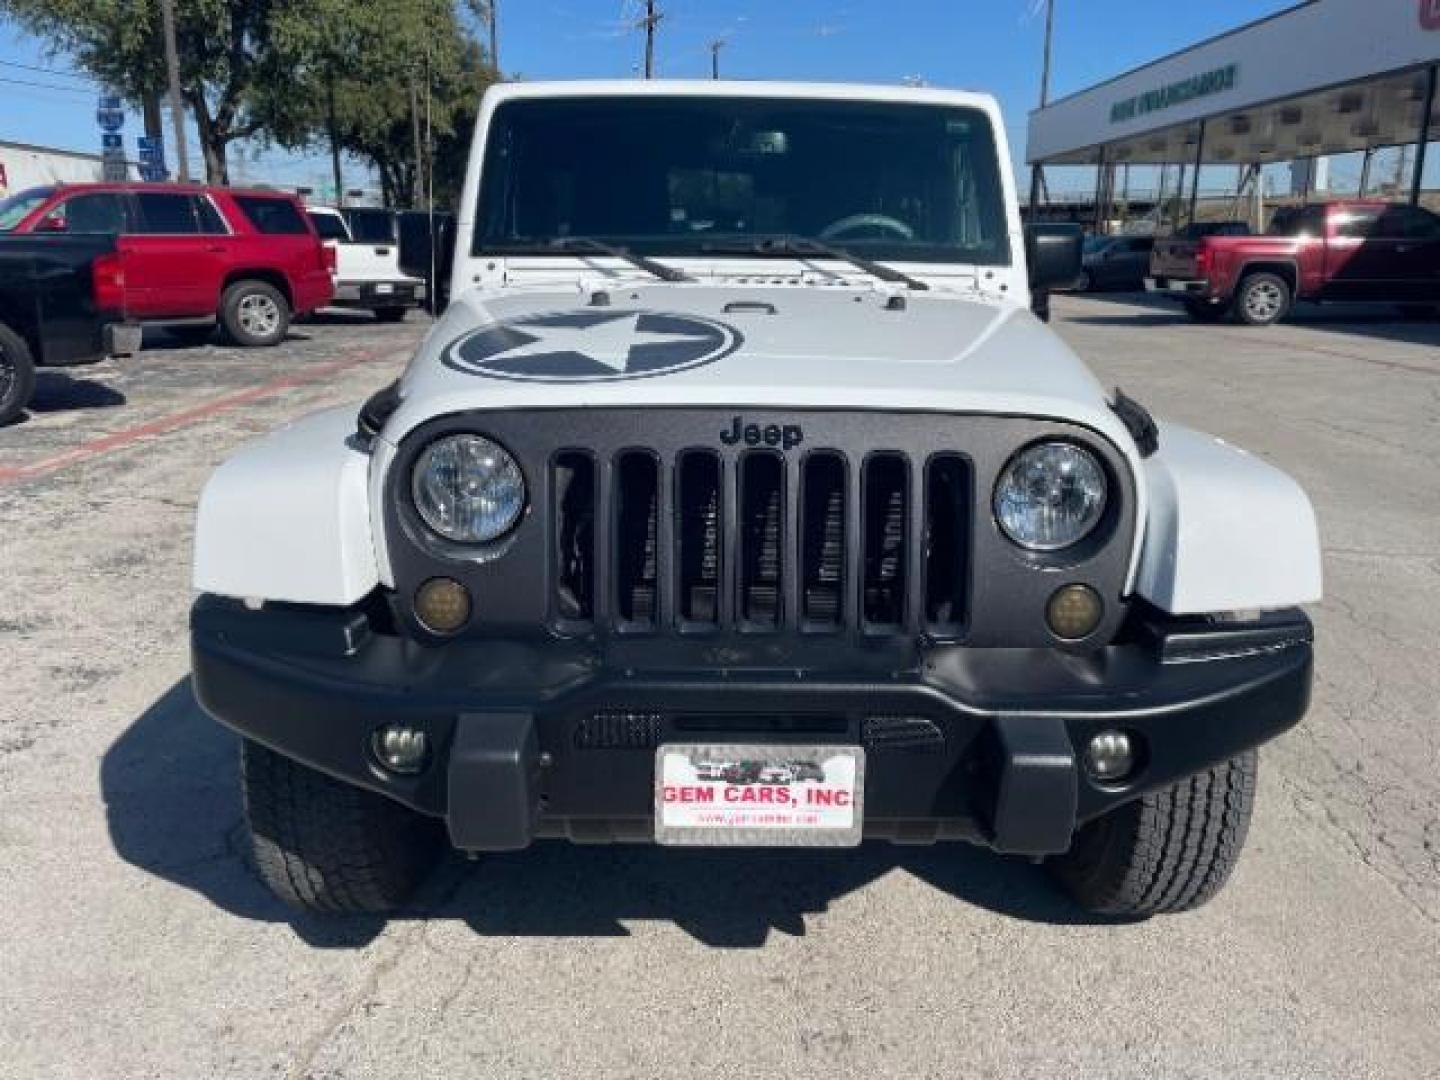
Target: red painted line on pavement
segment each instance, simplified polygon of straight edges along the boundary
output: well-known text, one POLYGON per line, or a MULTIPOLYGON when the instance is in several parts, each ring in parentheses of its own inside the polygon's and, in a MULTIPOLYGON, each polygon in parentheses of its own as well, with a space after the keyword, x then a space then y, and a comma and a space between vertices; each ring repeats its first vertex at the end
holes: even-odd
POLYGON ((87 442, 57 455, 26 465, 14 467, 0 467, 0 487, 50 474, 70 465, 124 449, 144 439, 172 432, 198 423, 224 411, 273 396, 293 388, 309 384, 384 356, 393 355, 393 350, 369 350, 345 359, 306 369, 295 374, 222 396, 196 406, 87 442))

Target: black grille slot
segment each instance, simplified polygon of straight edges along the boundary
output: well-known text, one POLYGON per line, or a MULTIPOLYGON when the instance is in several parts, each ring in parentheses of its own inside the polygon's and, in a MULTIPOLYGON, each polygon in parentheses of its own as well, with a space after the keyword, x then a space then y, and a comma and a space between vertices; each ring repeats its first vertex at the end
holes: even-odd
POLYGON ((711 452, 693 451, 682 455, 678 469, 675 533, 678 545, 678 602, 681 619, 689 623, 713 625, 718 623, 722 548, 721 513, 721 469, 719 456, 711 452))
POLYGON ((594 460, 587 452, 567 451, 556 456, 553 471, 555 607, 560 618, 573 621, 588 621, 594 619, 596 473, 594 460))
POLYGON ((934 457, 927 466, 924 553, 924 618, 931 629, 942 634, 956 634, 965 626, 970 558, 969 553, 972 494, 971 472, 968 462, 958 455, 946 454, 934 457))
POLYGON ((906 551, 908 500, 908 464, 902 456, 890 452, 871 455, 865 463, 863 482, 863 607, 865 623, 880 628, 898 626, 904 622, 907 569, 906 551))
POLYGON ((770 628, 778 626, 782 618, 781 606, 784 530, 784 465, 780 456, 757 451, 741 458, 739 509, 740 544, 738 592, 742 618, 752 626, 770 628))
POLYGON ((831 451, 808 455, 802 468, 801 547, 802 618, 808 626, 819 629, 839 627, 844 619, 846 576, 846 467, 842 456, 831 451))
POLYGON ((785 451, 777 444, 709 446, 692 442, 695 424, 672 436, 662 425, 654 443, 630 442, 634 434, 585 429, 581 421, 551 457, 543 507, 550 549, 547 554, 550 624, 560 635, 748 633, 927 635, 950 641, 968 641, 980 592, 973 577, 980 464, 945 431, 923 444, 900 443, 872 450, 833 440, 830 431, 810 449, 785 451))
POLYGON ((653 627, 657 619, 658 571, 659 470, 656 458, 647 451, 630 451, 620 455, 616 463, 615 478, 616 543, 615 572, 617 613, 622 621, 637 627, 653 627))

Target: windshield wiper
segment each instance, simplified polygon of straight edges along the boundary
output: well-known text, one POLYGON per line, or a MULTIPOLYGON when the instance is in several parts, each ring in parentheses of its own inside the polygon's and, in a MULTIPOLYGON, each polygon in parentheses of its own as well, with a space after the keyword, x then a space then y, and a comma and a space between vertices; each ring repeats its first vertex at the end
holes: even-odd
POLYGON ((591 237, 580 236, 554 238, 540 246, 563 252, 587 251, 620 259, 667 282, 694 281, 692 277, 681 269, 667 265, 631 251, 624 247, 613 245, 591 237))
POLYGON ((709 253, 752 253, 762 255, 815 255, 844 261, 881 280, 893 283, 902 283, 912 290, 926 290, 930 287, 924 282, 892 267, 869 259, 850 250, 807 237, 789 234, 779 234, 752 239, 705 243, 700 250, 709 253))

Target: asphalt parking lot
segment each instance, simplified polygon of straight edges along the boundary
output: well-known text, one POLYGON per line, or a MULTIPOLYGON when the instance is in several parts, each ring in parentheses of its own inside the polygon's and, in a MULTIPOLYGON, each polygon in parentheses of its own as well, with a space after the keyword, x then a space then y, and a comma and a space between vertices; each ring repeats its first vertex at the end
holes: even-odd
POLYGON ((420 319, 389 327, 341 315, 302 325, 280 349, 172 348, 159 333, 136 359, 43 377, 31 417, 0 432, 0 673, 0 1077, 83 1077, 730 1076, 1440 1077, 1440 663, 1440 324, 1313 312, 1271 330, 1195 326, 1156 302, 1118 295, 1056 298, 1056 327, 1109 384, 1118 384, 1165 417, 1224 436, 1292 472, 1316 501, 1325 545, 1326 602, 1316 609, 1319 681, 1308 720, 1263 753, 1259 807, 1246 855, 1228 890, 1201 912, 1119 926, 1080 918, 1033 865, 961 847, 767 855, 545 845, 526 854, 446 865, 409 918, 328 922, 292 917, 254 881, 244 862, 234 739, 200 715, 187 686, 186 621, 192 513, 205 476, 242 442, 313 408, 358 400, 393 376, 425 329, 420 319))

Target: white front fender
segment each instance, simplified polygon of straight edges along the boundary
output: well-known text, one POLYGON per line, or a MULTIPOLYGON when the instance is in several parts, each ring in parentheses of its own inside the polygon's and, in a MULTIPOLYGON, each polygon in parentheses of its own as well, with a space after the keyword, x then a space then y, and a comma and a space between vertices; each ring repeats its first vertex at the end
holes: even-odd
POLYGON ((1288 475, 1246 452, 1213 437, 1171 424, 1160 424, 1158 452, 1144 461, 1144 480, 1148 489, 1148 507, 1136 592, 1166 612, 1181 614, 1280 608, 1318 601, 1322 595, 1321 554, 1315 514, 1306 494, 1288 475))
POLYGON ((378 581, 368 502, 369 454, 353 445, 355 409, 344 407, 313 414, 252 443, 222 465, 206 484, 199 504, 194 551, 194 587, 200 591, 230 597, 331 605, 351 605, 373 591, 378 581))

